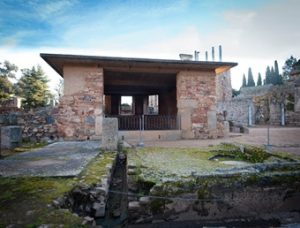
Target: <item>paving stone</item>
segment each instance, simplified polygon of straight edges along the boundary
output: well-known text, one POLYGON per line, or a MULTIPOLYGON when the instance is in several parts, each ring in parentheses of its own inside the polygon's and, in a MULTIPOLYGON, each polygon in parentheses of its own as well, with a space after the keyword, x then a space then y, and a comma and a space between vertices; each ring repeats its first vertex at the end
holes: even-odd
POLYGON ((100 141, 83 141, 81 142, 57 142, 49 145, 43 148, 14 155, 6 158, 0 161, 0 176, 75 176, 79 174, 85 167, 89 162, 92 159, 100 153, 99 146, 100 148, 100 141))

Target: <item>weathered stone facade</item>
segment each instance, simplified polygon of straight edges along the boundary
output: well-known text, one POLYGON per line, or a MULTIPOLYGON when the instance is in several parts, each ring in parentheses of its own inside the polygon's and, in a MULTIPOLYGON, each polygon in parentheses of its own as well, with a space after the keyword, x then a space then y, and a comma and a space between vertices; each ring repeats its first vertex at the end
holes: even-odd
POLYGON ((96 66, 92 66, 86 67, 82 66, 65 66, 64 69, 65 89, 65 93, 62 98, 55 114, 57 128, 59 136, 68 139, 84 140, 91 139, 96 139, 100 137, 102 132, 102 116, 103 94, 103 69, 96 66))
POLYGON ((216 104, 216 79, 215 72, 187 71, 182 71, 177 74, 177 104, 178 112, 181 116, 182 138, 199 138, 203 139, 210 138, 217 138, 217 127, 216 104))

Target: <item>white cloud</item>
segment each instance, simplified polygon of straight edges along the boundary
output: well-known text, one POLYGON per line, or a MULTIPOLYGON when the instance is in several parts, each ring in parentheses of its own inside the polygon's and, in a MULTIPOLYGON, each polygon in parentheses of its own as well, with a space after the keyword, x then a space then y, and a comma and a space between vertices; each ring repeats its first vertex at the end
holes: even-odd
MULTIPOLYGON (((76 21, 66 23, 70 26, 62 36, 70 44, 70 47, 50 48, 42 48, 16 51, 8 48, 0 50, 0 61, 6 59, 17 64, 21 67, 26 67, 34 65, 38 63, 41 64, 49 76, 57 81, 58 75, 39 56, 40 52, 110 56, 146 57, 153 58, 165 58, 178 59, 178 53, 188 53, 193 54, 194 50, 200 50, 200 59, 204 60, 204 56, 205 50, 211 52, 211 47, 222 44, 223 48, 223 61, 229 61, 238 62, 240 65, 232 69, 232 81, 233 87, 238 89, 241 85, 243 73, 247 74, 248 67, 252 67, 255 80, 259 71, 264 76, 267 65, 273 65, 276 58, 281 68, 286 58, 292 55, 300 59, 300 31, 299 29, 300 19, 298 11, 300 8, 300 1, 296 0, 274 0, 255 11, 239 10, 223 12, 224 21, 219 29, 212 32, 208 33, 202 28, 191 26, 184 28, 177 34, 171 36, 167 29, 162 25, 157 27, 140 30, 134 25, 125 33, 119 33, 108 39, 105 38, 107 26, 113 26, 115 21, 111 22, 118 14, 125 15, 126 7, 106 14, 105 20, 98 15, 100 9, 95 10, 95 13, 86 17, 82 16, 78 25, 76 21), (77 45, 73 42, 75 36, 78 46, 86 41, 85 48, 69 48, 77 45), (93 22, 90 18, 94 18, 93 22), (89 34, 93 34, 92 38, 89 34)), ((126 15, 124 23, 131 20, 136 16, 132 15, 126 15)), ((56 9, 47 5, 46 9, 48 13, 56 9)), ((64 4, 57 6, 56 10, 61 10, 64 4)), ((178 7, 174 9, 172 7, 168 10, 178 10, 178 7)))

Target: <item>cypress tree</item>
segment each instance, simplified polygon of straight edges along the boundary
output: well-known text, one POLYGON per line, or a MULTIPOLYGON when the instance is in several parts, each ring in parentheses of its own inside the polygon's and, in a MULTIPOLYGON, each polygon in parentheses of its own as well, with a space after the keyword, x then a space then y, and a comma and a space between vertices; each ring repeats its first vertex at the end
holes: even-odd
POLYGON ((270 84, 271 84, 275 85, 276 83, 276 77, 275 72, 273 67, 271 68, 270 79, 270 84))
POLYGON ((282 77, 279 73, 278 63, 277 60, 275 60, 274 65, 275 76, 274 79, 275 79, 274 81, 275 85, 279 85, 283 83, 283 81, 282 77))
POLYGON ((243 76, 242 87, 246 87, 247 86, 245 74, 243 74, 243 76))
POLYGON ((257 86, 261 86, 262 84, 262 80, 261 75, 262 74, 258 73, 257 86))
POLYGON ((255 86, 255 82, 254 81, 252 71, 250 67, 248 70, 248 79, 247 86, 250 87, 254 87, 255 86))
POLYGON ((265 84, 271 84, 271 71, 269 66, 268 65, 266 71, 265 84))

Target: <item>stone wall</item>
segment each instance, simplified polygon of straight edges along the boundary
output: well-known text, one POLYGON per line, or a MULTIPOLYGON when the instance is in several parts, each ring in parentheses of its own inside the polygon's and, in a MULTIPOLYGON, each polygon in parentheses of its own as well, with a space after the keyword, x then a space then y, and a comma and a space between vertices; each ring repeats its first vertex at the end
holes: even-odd
POLYGON ((199 138, 204 139, 217 137, 217 126, 216 103, 216 76, 214 71, 200 72, 202 71, 182 71, 177 74, 177 104, 178 112, 181 117, 181 121, 182 135, 183 138, 199 138))
POLYGON ((9 126, 17 126, 21 127, 22 131, 22 140, 25 141, 38 142, 42 141, 57 140, 57 130, 54 124, 55 120, 52 114, 53 108, 41 108, 39 109, 29 111, 19 110, 15 112, 0 114, 0 127, 9 126))
POLYGON ((217 104, 217 110, 219 115, 223 114, 223 118, 229 121, 240 124, 245 125, 249 125, 249 106, 251 109, 251 115, 252 125, 259 124, 267 124, 270 122, 271 125, 281 125, 281 106, 284 105, 285 125, 300 126, 300 113, 297 109, 297 105, 299 93, 298 89, 293 83, 289 83, 284 85, 279 86, 267 85, 254 87, 244 88, 241 89, 240 95, 229 100, 219 100, 217 104), (293 95, 295 101, 295 105, 294 111, 288 111, 286 107, 287 105, 287 98, 289 94, 293 95))
POLYGON ((93 139, 99 139, 102 133, 102 124, 103 90, 103 69, 96 66, 81 67, 79 66, 64 66, 65 94, 63 96, 55 114, 56 122, 58 130, 58 135, 66 139, 80 140, 93 139))
POLYGON ((217 105, 217 112, 223 115, 224 120, 231 121, 240 124, 244 125, 248 125, 249 118, 248 113, 249 106, 251 107, 253 115, 252 116, 252 121, 254 124, 255 120, 255 112, 256 112, 252 99, 246 98, 248 99, 233 98, 232 100, 224 102, 218 102, 217 105))

